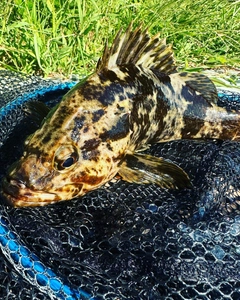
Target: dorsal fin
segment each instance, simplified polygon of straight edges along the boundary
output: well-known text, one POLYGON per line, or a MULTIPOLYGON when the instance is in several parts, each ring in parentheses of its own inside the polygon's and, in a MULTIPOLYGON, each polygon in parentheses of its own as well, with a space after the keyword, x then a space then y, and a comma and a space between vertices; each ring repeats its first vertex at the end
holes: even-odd
MULTIPOLYGON (((210 103, 216 104, 217 106, 218 99, 218 95, 217 90, 214 84, 213 83, 206 75, 198 73, 193 73, 181 72, 183 73, 179 73, 179 75, 185 82, 187 86, 198 92, 210 103)), ((174 75, 171 76, 175 76, 175 73, 174 75)))
POLYGON ((109 48, 107 42, 102 56, 97 65, 97 71, 104 69, 110 70, 117 66, 132 64, 136 65, 140 65, 146 68, 151 68, 156 69, 166 74, 170 74, 176 72, 176 68, 173 57, 173 53, 170 45, 166 45, 166 39, 159 39, 159 34, 151 38, 148 33, 146 28, 143 32, 141 26, 132 31, 132 24, 131 22, 125 33, 122 34, 122 30, 120 30, 115 38, 111 47, 109 48))

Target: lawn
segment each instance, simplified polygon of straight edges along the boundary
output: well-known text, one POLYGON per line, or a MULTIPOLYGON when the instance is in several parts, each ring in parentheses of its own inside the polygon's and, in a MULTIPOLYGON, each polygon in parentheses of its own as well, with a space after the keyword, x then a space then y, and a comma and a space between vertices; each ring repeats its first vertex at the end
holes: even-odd
POLYGON ((106 39, 111 41, 120 27, 126 28, 132 19, 135 27, 140 23, 148 27, 151 34, 160 32, 162 37, 167 37, 167 42, 173 44, 174 53, 179 67, 188 70, 202 70, 208 68, 228 68, 237 69, 240 65, 240 1, 214 0, 159 0, 135 1, 111 0, 107 1, 81 0, 2 0, 0 11, 1 18, 0 23, 0 68, 8 69, 30 74, 36 74, 45 76, 53 76, 59 74, 66 77, 72 74, 83 75, 93 71, 98 59, 101 55, 106 39))

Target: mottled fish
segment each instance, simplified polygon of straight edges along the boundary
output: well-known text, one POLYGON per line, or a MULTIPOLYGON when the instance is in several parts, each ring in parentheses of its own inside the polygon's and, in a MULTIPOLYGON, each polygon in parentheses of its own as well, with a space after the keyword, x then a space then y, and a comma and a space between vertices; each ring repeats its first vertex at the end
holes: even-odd
POLYGON ((139 183, 154 183, 165 188, 183 188, 192 186, 188 176, 181 168, 168 160, 148 155, 142 153, 150 144, 180 139, 200 139, 204 138, 239 140, 239 112, 229 111, 217 106, 218 95, 214 84, 204 75, 192 73, 178 73, 173 58, 171 47, 157 35, 151 38, 147 32, 139 27, 134 31, 131 24, 124 34, 120 29, 110 49, 106 44, 102 57, 97 64, 96 71, 83 82, 78 84, 66 94, 60 103, 47 114, 40 128, 25 141, 25 148, 22 158, 12 166, 2 183, 2 193, 11 205, 18 207, 27 206, 41 206, 64 200, 68 200, 82 195, 101 186, 113 178, 118 173, 125 181, 139 183))

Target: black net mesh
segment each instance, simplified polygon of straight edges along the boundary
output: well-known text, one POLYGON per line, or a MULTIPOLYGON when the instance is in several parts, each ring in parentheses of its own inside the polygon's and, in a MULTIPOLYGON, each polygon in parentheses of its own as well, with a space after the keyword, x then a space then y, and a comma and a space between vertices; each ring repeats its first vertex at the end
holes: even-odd
MULTIPOLYGON (((226 141, 191 141, 181 140, 152 146, 149 152, 172 160, 186 170, 192 180, 193 188, 189 190, 177 191, 164 190, 154 185, 141 185, 131 184, 118 180, 110 182, 107 186, 92 192, 79 199, 39 208, 16 209, 0 204, 0 294, 2 299, 175 299, 240 299, 240 214, 240 154, 239 143, 226 141)), ((74 83, 49 81, 34 77, 26 77, 5 71, 0 71, 0 103, 2 107, 0 115, 0 180, 5 173, 7 167, 21 155, 23 141, 27 135, 36 129, 34 124, 24 112, 25 102, 35 99, 46 102, 56 102, 74 83)), ((240 94, 219 91, 219 105, 229 108, 238 107, 240 102, 240 94)))

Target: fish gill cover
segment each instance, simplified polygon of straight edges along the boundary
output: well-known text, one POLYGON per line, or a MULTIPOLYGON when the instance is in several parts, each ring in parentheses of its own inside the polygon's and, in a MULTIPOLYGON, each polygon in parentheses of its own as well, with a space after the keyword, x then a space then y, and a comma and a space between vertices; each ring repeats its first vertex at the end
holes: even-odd
MULTIPOLYGON (((127 183, 122 181, 110 182, 109 186, 101 188, 73 201, 37 208, 11 208, 1 203, 0 208, 0 295, 2 299, 236 299, 240 299, 240 262, 239 258, 240 252, 239 236, 240 232, 239 199, 240 156, 239 143, 227 141, 192 141, 183 140, 151 146, 148 153, 170 159, 186 170, 193 184, 193 189, 178 191, 165 190, 153 185, 140 185, 127 183)), ((8 166, 21 155, 23 140, 34 130, 34 124, 25 113, 25 102, 32 100, 39 100, 47 103, 51 99, 54 103, 75 83, 67 83, 48 81, 35 77, 26 77, 7 71, 0 71, 0 102, 1 108, 0 125, 0 176, 3 177, 8 166)), ((218 104, 222 106, 238 106, 240 102, 240 94, 226 94, 222 91, 218 104)))

